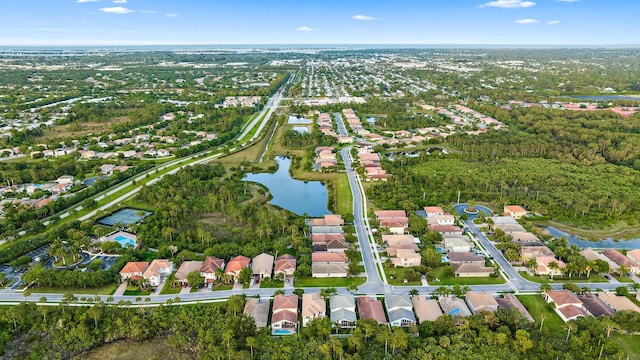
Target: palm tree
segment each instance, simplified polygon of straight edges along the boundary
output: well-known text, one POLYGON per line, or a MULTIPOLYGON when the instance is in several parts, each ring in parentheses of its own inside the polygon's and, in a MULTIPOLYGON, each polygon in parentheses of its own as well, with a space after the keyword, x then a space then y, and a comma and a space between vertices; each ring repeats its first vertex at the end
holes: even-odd
POLYGON ((409 291, 409 294, 412 298, 413 296, 417 296, 419 295, 419 291, 418 290, 414 288, 409 291))
POLYGON ((530 258, 526 263, 526 266, 533 274, 538 265, 536 259, 534 258, 530 258))
POLYGON ((555 271, 553 270, 557 270, 560 268, 557 262, 555 261, 551 261, 548 266, 550 270, 549 275, 550 273, 551 279, 552 281, 555 271))
POLYGON ((322 288, 320 292, 321 298, 322 296, 325 302, 331 296, 336 294, 337 292, 336 288, 322 288))

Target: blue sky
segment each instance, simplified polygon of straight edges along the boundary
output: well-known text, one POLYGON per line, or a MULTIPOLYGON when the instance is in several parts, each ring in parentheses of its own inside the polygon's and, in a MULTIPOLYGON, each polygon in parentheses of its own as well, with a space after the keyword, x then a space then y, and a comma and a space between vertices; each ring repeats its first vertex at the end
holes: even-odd
POLYGON ((529 44, 601 44, 605 45, 640 44, 640 1, 636 0, 331 0, 291 0, 68 0, 4 0, 2 6, 2 21, 0 25, 0 45, 106 45, 241 44, 529 44))

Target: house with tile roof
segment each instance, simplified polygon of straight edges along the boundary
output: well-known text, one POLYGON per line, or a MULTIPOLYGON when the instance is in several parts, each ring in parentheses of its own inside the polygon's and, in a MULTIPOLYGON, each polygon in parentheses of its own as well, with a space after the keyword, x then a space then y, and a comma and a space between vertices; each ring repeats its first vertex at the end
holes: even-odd
POLYGON ((640 263, 640 249, 632 249, 634 250, 629 250, 627 253, 627 257, 633 261, 637 263, 640 263))
POLYGON ((549 303, 555 303, 554 311, 566 322, 577 319, 579 317, 584 317, 589 316, 583 308, 583 304, 575 294, 567 290, 548 290, 545 294, 545 300, 549 303))
POLYGON ((295 257, 289 254, 285 254, 278 257, 275 263, 274 272, 274 276, 279 276, 277 275, 282 274, 283 278, 292 278, 296 269, 296 263, 297 261, 295 257))
POLYGON ((225 274, 228 274, 232 276, 237 283, 237 281, 241 271, 245 268, 250 266, 251 259, 240 255, 230 259, 225 268, 225 274))
POLYGON ((375 320, 379 324, 385 324, 387 323, 382 301, 366 296, 356 298, 358 313, 360 319, 370 319, 375 320))
POLYGON ((494 273, 495 269, 491 267, 487 267, 483 265, 475 263, 462 263, 458 264, 453 264, 455 277, 487 277, 494 273))
POLYGON ((504 206, 504 216, 509 216, 514 218, 515 219, 519 219, 527 215, 528 211, 522 207, 517 205, 507 205, 509 206, 504 206))
POLYGON ((528 311, 524 306, 514 294, 507 293, 501 298, 496 298, 496 302, 497 301, 500 308, 507 310, 515 309, 520 312, 521 315, 531 322, 534 322, 534 319, 528 311))
POLYGON ((217 274, 218 269, 224 269, 224 260, 218 258, 214 256, 209 256, 204 258, 203 264, 200 270, 201 274, 205 280, 205 284, 212 283, 217 279, 217 274))
POLYGON ((270 278, 272 274, 274 262, 274 256, 264 253, 262 253, 253 258, 251 266, 252 268, 254 277, 258 277, 261 279, 270 278))
POLYGON ((585 293, 577 296, 583 304, 583 307, 592 315, 596 317, 603 316, 613 316, 615 313, 615 311, 609 307, 606 303, 597 296, 591 293, 585 293))
POLYGON ((177 271, 175 275, 177 281, 183 286, 188 285, 187 275, 192 272, 196 271, 200 272, 204 261, 183 261, 177 271))
POLYGON ((119 273, 122 281, 129 279, 135 280, 137 281, 141 280, 144 272, 149 265, 149 262, 128 262, 121 270, 119 273))
POLYGON ((434 321, 443 314, 438 303, 435 299, 428 299, 424 296, 417 295, 411 297, 413 307, 418 320, 421 323, 425 321, 434 321))
POLYGON ((620 267, 624 266, 629 273, 636 274, 640 273, 640 264, 623 255, 623 254, 618 251, 614 249, 607 249, 602 252, 602 254, 618 265, 620 267))
POLYGON ((319 293, 312 293, 310 294, 303 294, 302 303, 302 326, 305 327, 312 320, 320 318, 324 318, 326 315, 326 304, 325 300, 321 297, 319 293))
POLYGON ((271 322, 272 335, 281 335, 296 334, 298 323, 298 295, 293 294, 286 296, 288 295, 279 294, 274 297, 271 322))
POLYGON ((427 218, 428 218, 434 217, 440 215, 445 215, 445 213, 442 207, 434 206, 427 206, 423 208, 426 214, 427 218))
POLYGON ((484 292, 478 292, 470 291, 466 293, 466 301, 471 311, 475 314, 482 312, 494 312, 494 313, 498 310, 499 304, 493 296, 488 293, 484 292))
POLYGON ((450 296, 439 296, 438 301, 442 308, 444 313, 449 315, 456 316, 463 316, 461 317, 471 316, 472 314, 465 301, 456 297, 450 296))
POLYGON ((268 326, 268 319, 270 307, 270 300, 263 300, 259 298, 247 298, 245 302, 243 313, 253 318, 257 328, 259 329, 264 328, 268 326))
POLYGON ((145 270, 142 275, 145 280, 149 282, 149 285, 154 286, 158 286, 162 280, 170 275, 174 271, 174 267, 172 262, 166 259, 154 259, 145 270))
POLYGON ((624 296, 618 296, 614 293, 608 292, 601 292, 596 295, 604 302, 604 303, 616 312, 621 311, 634 311, 640 313, 640 308, 630 300, 624 296))
POLYGON ((566 265, 563 261, 559 260, 552 256, 540 256, 535 258, 537 266, 534 272, 539 275, 543 275, 558 276, 564 274, 564 269, 566 265), (557 269, 553 267, 552 263, 555 263, 557 265, 557 269))

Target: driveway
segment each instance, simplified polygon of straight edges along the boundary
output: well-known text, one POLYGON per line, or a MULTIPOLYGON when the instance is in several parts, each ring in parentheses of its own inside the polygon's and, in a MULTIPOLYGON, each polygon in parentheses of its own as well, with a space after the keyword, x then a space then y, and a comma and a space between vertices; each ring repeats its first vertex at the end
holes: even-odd
POLYGON ((115 296, 119 296, 123 295, 126 290, 127 286, 128 285, 126 281, 120 284, 118 288, 114 293, 113 295, 115 296))

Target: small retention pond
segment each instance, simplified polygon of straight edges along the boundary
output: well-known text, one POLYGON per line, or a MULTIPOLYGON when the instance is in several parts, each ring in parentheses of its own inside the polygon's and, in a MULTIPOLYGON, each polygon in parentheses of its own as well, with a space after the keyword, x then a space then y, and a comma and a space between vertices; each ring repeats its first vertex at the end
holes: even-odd
POLYGON ((275 173, 251 173, 246 175, 242 180, 246 181, 260 183, 269 189, 272 196, 271 204, 276 205, 299 215, 307 215, 311 217, 319 217, 332 213, 327 209, 328 199, 328 192, 326 187, 323 182, 317 181, 301 181, 292 178, 289 171, 291 164, 291 159, 284 157, 275 157, 279 167, 275 173))

